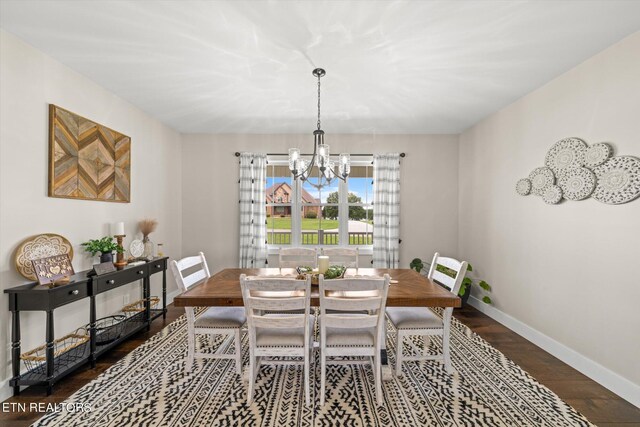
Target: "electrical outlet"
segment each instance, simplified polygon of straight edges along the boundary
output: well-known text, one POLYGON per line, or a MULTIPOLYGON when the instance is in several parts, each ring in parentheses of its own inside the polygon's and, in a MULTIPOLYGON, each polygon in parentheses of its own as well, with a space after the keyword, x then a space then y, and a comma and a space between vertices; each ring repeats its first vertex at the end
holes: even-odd
POLYGON ((126 305, 130 303, 130 295, 126 294, 125 294, 123 298, 123 305, 126 305))

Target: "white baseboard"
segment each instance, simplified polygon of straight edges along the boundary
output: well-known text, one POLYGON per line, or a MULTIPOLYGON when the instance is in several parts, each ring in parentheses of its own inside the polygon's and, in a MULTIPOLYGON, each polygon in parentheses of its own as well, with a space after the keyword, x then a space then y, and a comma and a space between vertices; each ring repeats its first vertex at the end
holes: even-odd
MULTIPOLYGON (((9 384, 10 377, 5 379, 0 382, 0 403, 7 399, 13 395, 13 391, 9 384)), ((172 303, 174 298, 180 294, 180 292, 177 288, 176 290, 167 294, 167 304, 172 303)))
POLYGON ((176 290, 167 294, 167 305, 171 304, 173 301, 173 299, 181 293, 177 288, 176 290))
POLYGON ((634 383, 570 348, 535 329, 517 319, 470 295, 468 303, 475 308, 497 321, 572 367, 636 406, 640 408, 640 385, 634 383))

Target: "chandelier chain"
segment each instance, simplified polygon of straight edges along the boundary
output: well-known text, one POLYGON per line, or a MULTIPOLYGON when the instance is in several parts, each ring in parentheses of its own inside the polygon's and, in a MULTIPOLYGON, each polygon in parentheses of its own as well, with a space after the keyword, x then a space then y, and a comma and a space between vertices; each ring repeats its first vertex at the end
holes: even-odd
POLYGON ((321 97, 320 85, 321 87, 320 79, 320 75, 318 75, 318 112, 317 129, 320 130, 321 128, 321 119, 320 114, 321 108, 320 95, 321 97))

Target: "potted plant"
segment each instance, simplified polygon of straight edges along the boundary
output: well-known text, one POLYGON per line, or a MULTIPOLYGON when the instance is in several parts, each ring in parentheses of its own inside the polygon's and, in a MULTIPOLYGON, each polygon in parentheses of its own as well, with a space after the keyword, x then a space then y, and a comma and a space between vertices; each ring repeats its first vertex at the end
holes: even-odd
POLYGON ((93 239, 88 241, 81 244, 88 253, 89 251, 93 257, 100 252, 100 263, 109 262, 113 262, 113 252, 122 253, 124 252, 124 249, 115 242, 111 236, 106 236, 100 239, 93 239))
MULTIPOLYGON (((466 304, 470 295, 472 286, 476 283, 470 278, 468 273, 473 271, 472 265, 468 264, 466 273, 461 285, 458 295, 461 299, 463 305, 466 304)), ((423 270, 425 266, 423 262, 420 258, 414 258, 410 264, 410 268, 413 269, 419 273, 423 270)), ((437 265, 436 270, 451 277, 455 277, 455 271, 441 265, 437 265)), ((481 288, 484 292, 483 293, 491 291, 491 287, 484 279, 477 282, 477 286, 481 288)), ((485 294, 481 300, 487 304, 492 304, 491 298, 485 294)))

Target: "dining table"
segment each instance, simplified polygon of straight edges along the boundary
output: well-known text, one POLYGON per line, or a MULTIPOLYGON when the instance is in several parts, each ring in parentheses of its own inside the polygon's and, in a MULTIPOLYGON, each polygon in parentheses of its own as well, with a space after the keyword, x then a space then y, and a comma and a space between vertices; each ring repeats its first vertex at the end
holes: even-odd
MULTIPOLYGON (((390 274, 391 282, 387 296, 386 306, 397 307, 461 307, 461 299, 442 286, 412 269, 348 268, 343 277, 381 277, 385 274, 390 274)), ((227 268, 218 272, 207 279, 175 297, 173 301, 174 306, 185 307, 243 306, 243 300, 240 282, 240 275, 244 274, 250 276, 296 277, 298 273, 294 268, 227 268)), ((386 346, 384 338, 381 359, 383 367, 383 379, 391 378, 391 370, 387 363, 386 346)), ((319 286, 312 286, 311 301, 311 306, 319 307, 319 286)))

